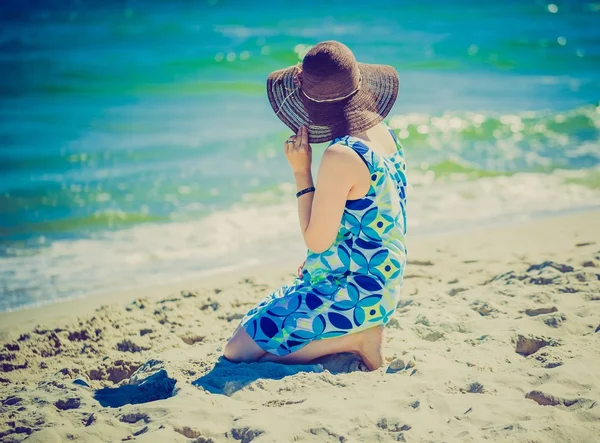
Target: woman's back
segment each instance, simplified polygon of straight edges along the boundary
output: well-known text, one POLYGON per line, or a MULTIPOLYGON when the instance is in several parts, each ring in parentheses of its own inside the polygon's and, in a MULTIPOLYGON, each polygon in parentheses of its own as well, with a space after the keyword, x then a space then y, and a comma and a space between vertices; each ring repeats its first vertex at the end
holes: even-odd
POLYGON ((406 231, 406 167, 403 149, 393 132, 384 125, 377 125, 377 130, 371 130, 365 135, 370 137, 370 141, 348 136, 334 139, 331 144, 343 145, 355 152, 365 164, 368 175, 368 189, 359 191, 363 195, 355 199, 350 195, 345 207, 338 234, 332 246, 321 254, 309 251, 302 278, 308 283, 315 284, 326 279, 341 278, 356 274, 372 277, 375 281, 370 287, 399 289, 406 257, 405 239, 406 231))

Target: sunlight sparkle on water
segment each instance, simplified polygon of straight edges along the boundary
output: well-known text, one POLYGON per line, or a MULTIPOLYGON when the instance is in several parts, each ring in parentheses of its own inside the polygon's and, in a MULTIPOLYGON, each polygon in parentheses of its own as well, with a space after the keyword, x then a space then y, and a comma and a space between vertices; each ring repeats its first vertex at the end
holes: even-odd
POLYGON ((471 45, 470 45, 467 51, 470 56, 473 56, 477 54, 479 50, 479 48, 477 45, 473 44, 471 45))
POLYGON ((96 197, 96 201, 99 202, 109 201, 111 199, 111 195, 108 193, 98 193, 96 197))
POLYGON ((425 134, 429 133, 429 127, 426 125, 419 125, 417 129, 417 132, 424 135, 425 134))
POLYGON ((309 45, 301 44, 297 44, 294 48, 294 52, 297 53, 298 57, 299 60, 303 60, 303 59, 306 54, 310 49, 313 46, 309 45))

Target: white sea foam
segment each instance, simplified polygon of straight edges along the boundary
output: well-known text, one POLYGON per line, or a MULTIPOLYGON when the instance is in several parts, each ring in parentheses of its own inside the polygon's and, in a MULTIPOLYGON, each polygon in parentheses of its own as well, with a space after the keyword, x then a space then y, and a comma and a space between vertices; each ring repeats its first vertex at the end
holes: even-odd
MULTIPOLYGON (((296 203, 293 197, 268 205, 249 203, 211 214, 201 220, 179 221, 162 224, 144 224, 88 239, 56 241, 32 255, 0 258, 0 277, 3 282, 0 310, 110 290, 146 286, 194 278, 212 269, 258 263, 272 263, 303 258, 304 248, 298 227, 296 203)), ((458 173, 441 180, 433 180, 430 172, 412 174, 410 179, 408 215, 409 234, 413 236, 456 229, 467 229, 485 224, 506 223, 545 214, 584 208, 600 208, 600 190, 565 181, 583 175, 579 171, 556 171, 551 174, 524 173, 507 176, 481 178, 475 181, 466 180, 458 173)), ((260 195, 255 198, 250 200, 261 201, 260 195)), ((282 185, 287 190, 291 185, 282 185)))

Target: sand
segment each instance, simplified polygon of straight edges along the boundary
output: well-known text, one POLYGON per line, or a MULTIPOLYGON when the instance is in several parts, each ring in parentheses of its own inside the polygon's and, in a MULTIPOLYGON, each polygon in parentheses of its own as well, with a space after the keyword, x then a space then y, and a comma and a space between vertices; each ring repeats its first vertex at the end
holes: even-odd
POLYGON ((71 442, 276 442, 301 441, 334 442, 441 441, 598 442, 600 421, 600 212, 588 212, 457 234, 453 233, 409 240, 409 263, 397 312, 386 328, 386 365, 370 374, 354 355, 333 356, 301 367, 272 364, 232 364, 218 360, 223 346, 247 310, 263 296, 291 278, 297 263, 282 264, 277 268, 255 268, 174 286, 63 303, 0 315, 0 441, 71 442))

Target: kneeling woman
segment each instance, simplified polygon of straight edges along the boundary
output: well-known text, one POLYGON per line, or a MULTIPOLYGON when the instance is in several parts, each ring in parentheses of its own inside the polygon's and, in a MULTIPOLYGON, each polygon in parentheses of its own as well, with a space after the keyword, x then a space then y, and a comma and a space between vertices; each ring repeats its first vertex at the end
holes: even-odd
POLYGON ((338 41, 317 43, 306 55, 301 66, 295 66, 272 73, 267 80, 268 97, 277 116, 296 133, 285 143, 285 154, 293 171, 297 187, 299 221, 308 252, 305 264, 298 279, 291 285, 280 288, 249 311, 224 349, 224 357, 235 362, 271 361, 285 363, 305 363, 324 355, 345 352, 358 353, 370 370, 382 366, 382 330, 395 310, 406 261, 405 235, 406 231, 406 168, 403 150, 394 133, 382 122, 391 109, 397 96, 399 80, 396 71, 391 66, 357 63, 351 51, 338 41), (315 191, 311 171, 312 152, 309 142, 331 142, 323 155, 315 191))

